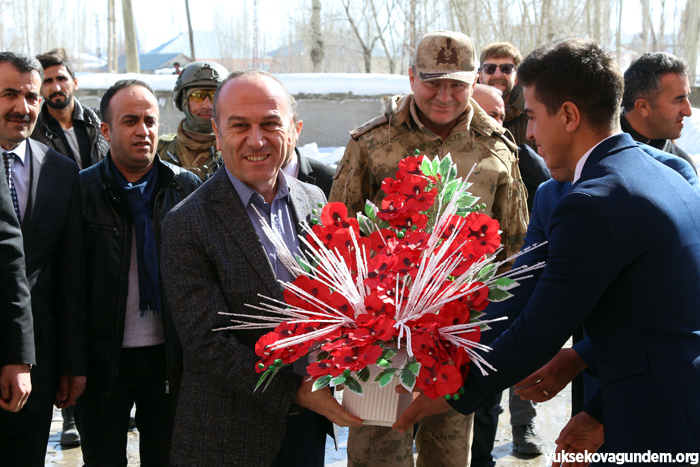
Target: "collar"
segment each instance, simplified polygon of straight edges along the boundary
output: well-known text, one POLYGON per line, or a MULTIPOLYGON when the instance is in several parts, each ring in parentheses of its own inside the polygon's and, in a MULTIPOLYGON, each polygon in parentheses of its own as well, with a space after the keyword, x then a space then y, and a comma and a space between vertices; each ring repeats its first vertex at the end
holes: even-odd
MULTIPOLYGON (((256 194, 258 199, 264 202, 264 198, 258 193, 233 175, 226 166, 224 166, 227 175, 232 184, 239 196, 244 206, 247 208, 251 202, 253 198, 256 194)), ((278 188, 274 200, 284 198, 290 194, 289 186, 287 182, 285 173, 281 170, 278 173, 277 180, 278 188)))
POLYGON ((583 168, 586 162, 591 154, 600 144, 609 139, 620 134, 621 133, 616 133, 598 142, 585 153, 578 162, 575 169, 574 177, 572 181, 572 184, 576 183, 581 176, 583 168))
POLYGON ((16 148, 12 150, 8 150, 2 147, 2 152, 11 152, 15 154, 20 160, 23 166, 25 164, 25 160, 27 152, 27 140, 23 140, 16 148))
POLYGON ((298 149, 295 148, 292 155, 292 159, 290 161, 287 165, 283 167, 282 171, 287 175, 294 178, 298 178, 299 171, 300 167, 299 160, 297 153, 298 149))

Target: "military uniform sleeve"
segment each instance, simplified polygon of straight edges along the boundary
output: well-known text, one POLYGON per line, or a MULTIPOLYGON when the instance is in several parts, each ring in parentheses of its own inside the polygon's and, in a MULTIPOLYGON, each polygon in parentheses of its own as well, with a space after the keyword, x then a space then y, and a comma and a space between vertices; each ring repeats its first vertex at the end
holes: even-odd
POLYGON ((342 202, 347 206, 349 215, 355 217, 357 212, 364 212, 365 201, 369 195, 369 184, 367 168, 368 166, 368 158, 367 149, 361 142, 351 139, 346 147, 345 152, 341 161, 338 165, 334 178, 329 197, 329 202, 342 202))
MULTIPOLYGON (((502 242, 504 248, 500 259, 504 259, 517 253, 523 245, 528 223, 527 196, 515 155, 511 151, 510 164, 506 164, 506 169, 500 178, 492 209, 494 218, 499 221, 500 225, 502 242)), ((503 266, 499 272, 504 272, 512 266, 513 260, 503 266)))

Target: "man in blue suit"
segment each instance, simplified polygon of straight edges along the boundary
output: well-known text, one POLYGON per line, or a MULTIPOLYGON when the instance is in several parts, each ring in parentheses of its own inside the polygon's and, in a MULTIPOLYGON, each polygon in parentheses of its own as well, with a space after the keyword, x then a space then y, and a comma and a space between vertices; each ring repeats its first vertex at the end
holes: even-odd
POLYGON ((402 431, 427 414, 441 412, 451 406, 464 413, 472 412, 497 392, 519 381, 552 358, 582 321, 590 339, 601 386, 581 412, 568 423, 557 440, 559 450, 567 453, 594 452, 605 440, 607 453, 697 453, 700 448, 700 367, 700 315, 697 311, 700 289, 700 195, 676 171, 656 162, 619 129, 618 116, 623 80, 614 58, 594 42, 578 39, 549 44, 531 53, 518 69, 518 81, 523 84, 528 118, 528 137, 534 139, 554 178, 562 182, 573 177, 573 187, 556 202, 549 223, 547 264, 522 315, 494 343, 488 359, 499 372, 484 376, 473 370, 465 381, 466 393, 457 401, 432 400, 421 394, 394 427, 402 431), (663 404, 654 404, 662 396, 663 404))

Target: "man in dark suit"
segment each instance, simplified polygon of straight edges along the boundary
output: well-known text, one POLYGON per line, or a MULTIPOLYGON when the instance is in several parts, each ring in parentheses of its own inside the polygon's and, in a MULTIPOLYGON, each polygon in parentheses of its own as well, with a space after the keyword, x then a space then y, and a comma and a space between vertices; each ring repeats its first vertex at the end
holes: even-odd
POLYGON ((21 229, 13 204, 6 178, 0 176, 0 285, 0 343, 0 409, 15 413, 23 407, 31 391, 30 367, 35 363, 35 354, 30 292, 27 280, 21 229))
POLYGON ((261 303, 258 293, 283 301, 279 280, 291 280, 292 276, 279 259, 277 249, 262 230, 261 222, 267 223, 292 252, 299 247, 300 224, 325 199, 320 189, 286 176, 280 170, 291 141, 291 113, 288 95, 282 84, 270 74, 260 71, 234 72, 218 87, 214 102, 214 130, 225 165, 205 184, 167 215, 163 228, 162 271, 164 282, 168 284, 166 295, 183 348, 184 372, 177 409, 171 460, 174 465, 193 466, 322 466, 326 433, 330 430, 330 420, 344 426, 359 426, 362 421, 344 411, 326 388, 311 393, 311 383, 300 374, 285 370, 278 373, 265 391, 253 391, 260 375, 254 370, 258 359, 254 352, 255 342, 267 331, 212 331, 230 324, 224 313, 261 313, 244 305, 261 303))
POLYGON ((321 162, 303 155, 296 146, 297 141, 300 135, 303 125, 303 121, 299 118, 298 111, 298 104, 292 95, 289 96, 293 114, 291 132, 292 143, 288 148, 286 157, 282 169, 286 174, 299 180, 319 187, 323 191, 325 196, 328 198, 332 184, 334 173, 334 169, 321 162))
POLYGON ((27 140, 33 129, 39 112, 43 68, 34 58, 3 51, 0 56, 0 140, 6 165, 10 170, 15 194, 14 198, 22 227, 27 276, 30 285, 37 366, 31 370, 32 392, 24 409, 17 413, 0 412, 0 450, 7 465, 43 466, 50 428, 53 404, 60 408, 72 406, 85 388, 86 346, 85 272, 80 191, 78 187, 78 167, 73 161, 33 140, 27 140))
POLYGON ((613 57, 592 41, 576 39, 549 44, 533 52, 518 69, 518 81, 523 84, 529 121, 528 136, 534 139, 554 178, 563 182, 573 176, 573 188, 557 202, 550 219, 547 264, 522 315, 494 343, 488 359, 499 371, 486 377, 473 370, 465 381, 466 394, 457 401, 430 400, 421 394, 394 427, 404 430, 417 418, 452 406, 463 412, 473 411, 490 397, 492 392, 517 382, 550 360, 582 321, 591 341, 601 386, 582 411, 568 423, 557 440, 559 450, 566 453, 593 452, 605 441, 608 453, 697 453, 700 446, 700 371, 696 363, 700 357, 700 314, 696 313, 700 294, 700 194, 676 172, 645 154, 628 135, 619 133, 618 114, 623 85, 622 75, 613 57), (652 403, 663 395, 662 407, 652 403))

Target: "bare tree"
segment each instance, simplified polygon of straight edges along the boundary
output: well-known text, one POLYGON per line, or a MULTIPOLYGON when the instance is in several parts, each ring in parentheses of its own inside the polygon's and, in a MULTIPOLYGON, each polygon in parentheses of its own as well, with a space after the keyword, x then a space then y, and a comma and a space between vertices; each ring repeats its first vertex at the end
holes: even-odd
POLYGON ((311 40, 312 44, 310 53, 313 65, 313 71, 318 73, 323 71, 324 47, 324 43, 321 26, 321 0, 312 0, 311 32, 311 40))
POLYGON ((689 78, 691 86, 694 86, 696 82, 698 49, 699 45, 700 27, 700 6, 698 1, 689 0, 686 4, 685 13, 685 54, 689 67, 689 78))
POLYGON ((127 72, 140 73, 140 68, 136 30, 134 21, 132 4, 131 0, 122 0, 122 7, 124 26, 124 32, 126 47, 126 66, 127 72))
POLYGON ((366 9, 362 8, 361 20, 363 20, 365 33, 361 33, 360 29, 363 25, 356 22, 353 18, 356 12, 351 13, 350 8, 351 0, 342 0, 342 2, 348 21, 357 40, 362 50, 362 54, 365 66, 365 73, 371 73, 371 62, 372 54, 375 44, 379 37, 371 32, 371 23, 368 21, 366 9))
POLYGON ((186 15, 187 19, 189 39, 190 45, 190 56, 192 61, 196 61, 195 47, 194 43, 193 32, 191 21, 189 5, 189 0, 185 0, 186 15))

